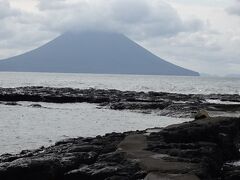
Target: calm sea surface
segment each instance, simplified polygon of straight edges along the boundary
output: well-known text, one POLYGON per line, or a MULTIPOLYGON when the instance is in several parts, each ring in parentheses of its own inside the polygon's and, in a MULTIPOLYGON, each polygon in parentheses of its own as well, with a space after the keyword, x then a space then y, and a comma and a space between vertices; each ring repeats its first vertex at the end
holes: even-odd
POLYGON ((8 87, 31 86, 42 86, 61 87, 84 88, 90 88, 113 89, 125 90, 142 91, 155 91, 172 92, 188 94, 191 93, 200 93, 202 94, 217 93, 226 94, 224 93, 233 94, 240 94, 240 78, 220 78, 198 77, 187 77, 165 76, 122 75, 113 75, 79 74, 66 74, 44 73, 0 73, 0 87, 8 87))
MULTIPOLYGON (((144 114, 128 111, 117 111, 106 109, 99 109, 96 105, 83 103, 67 104, 41 103, 42 108, 35 108, 30 106, 31 102, 19 102, 20 106, 11 106, 0 104, 0 154, 8 152, 15 153, 23 149, 28 149, 37 148, 43 145, 47 146, 58 140, 70 137, 103 135, 110 132, 122 132, 131 130, 144 129, 154 127, 164 127, 168 125, 191 120, 165 117, 158 116, 157 114, 144 114)), ((102 75, 80 74, 65 74, 43 73, 0 73, 0 87, 40 86, 86 88, 116 89, 123 90, 146 91, 158 91, 184 93, 184 94, 193 93, 200 93, 204 94, 213 93, 217 93, 240 94, 240 79, 231 78, 213 78, 191 77, 147 76, 125 75, 102 75)))

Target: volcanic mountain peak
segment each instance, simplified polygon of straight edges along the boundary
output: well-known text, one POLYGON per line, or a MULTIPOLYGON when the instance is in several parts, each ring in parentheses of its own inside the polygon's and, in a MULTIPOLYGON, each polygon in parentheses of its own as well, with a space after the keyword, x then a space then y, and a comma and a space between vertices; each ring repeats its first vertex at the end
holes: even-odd
POLYGON ((172 64, 156 56, 131 40, 122 34, 102 32, 93 32, 71 33, 70 32, 62 35, 42 46, 36 49, 18 56, 13 57, 0 61, 0 71, 9 71, 32 72, 52 72, 75 73, 93 73, 116 74, 132 74, 155 75, 173 75, 194 76, 198 76, 198 73, 172 64))

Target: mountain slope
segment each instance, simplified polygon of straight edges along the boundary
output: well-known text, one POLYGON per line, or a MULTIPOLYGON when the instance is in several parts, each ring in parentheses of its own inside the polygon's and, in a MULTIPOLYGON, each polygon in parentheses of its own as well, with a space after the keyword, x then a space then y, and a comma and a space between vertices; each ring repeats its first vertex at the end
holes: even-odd
POLYGON ((154 55, 145 49, 121 34, 97 32, 87 32, 83 33, 67 33, 40 47, 27 53, 0 61, 0 71, 11 71, 34 72, 53 72, 76 73, 94 73, 117 74, 133 74, 156 75, 175 75, 198 76, 198 73, 190 70, 185 69, 170 63, 154 55))

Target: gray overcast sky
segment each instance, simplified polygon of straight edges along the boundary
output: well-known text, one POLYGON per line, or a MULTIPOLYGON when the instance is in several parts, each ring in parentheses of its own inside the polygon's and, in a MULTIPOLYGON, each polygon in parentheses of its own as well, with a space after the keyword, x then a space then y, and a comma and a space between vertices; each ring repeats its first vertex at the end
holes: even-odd
POLYGON ((54 38, 63 32, 74 30, 80 31, 87 30, 93 30, 114 31, 122 33, 134 40, 160 57, 178 65, 195 70, 199 72, 219 75, 232 74, 240 74, 240 0, 203 0, 199 1, 193 0, 50 0, 0 0, 0 59, 19 54, 37 47, 54 38))

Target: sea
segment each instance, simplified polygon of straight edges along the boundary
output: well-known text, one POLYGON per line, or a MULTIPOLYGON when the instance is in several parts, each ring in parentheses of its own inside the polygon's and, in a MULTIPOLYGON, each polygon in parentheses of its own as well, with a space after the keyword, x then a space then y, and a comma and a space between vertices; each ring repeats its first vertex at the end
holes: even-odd
MULTIPOLYGON (((81 137, 93 137, 98 135, 102 135, 113 132, 122 132, 136 130, 142 130, 155 127, 165 127, 169 125, 189 121, 193 119, 164 117, 157 114, 146 114, 129 111, 120 111, 101 108, 94 104, 82 103, 69 103, 65 104, 45 103, 38 103, 43 106, 40 108, 31 107, 32 102, 19 102, 19 105, 15 106, 5 105, 0 103, 0 154, 7 153, 17 153, 22 150, 39 148, 41 146, 48 146, 54 144, 56 141, 68 138, 81 137)), ((26 73, 0 72, 0 87, 46 86, 47 87, 67 87, 83 89, 89 88, 104 89, 116 89, 126 91, 142 91, 146 92, 150 91, 167 92, 186 94, 210 94, 214 93, 225 94, 240 94, 240 78, 197 77, 189 77, 137 75, 117 75, 95 74, 75 74, 53 73, 26 73)))

